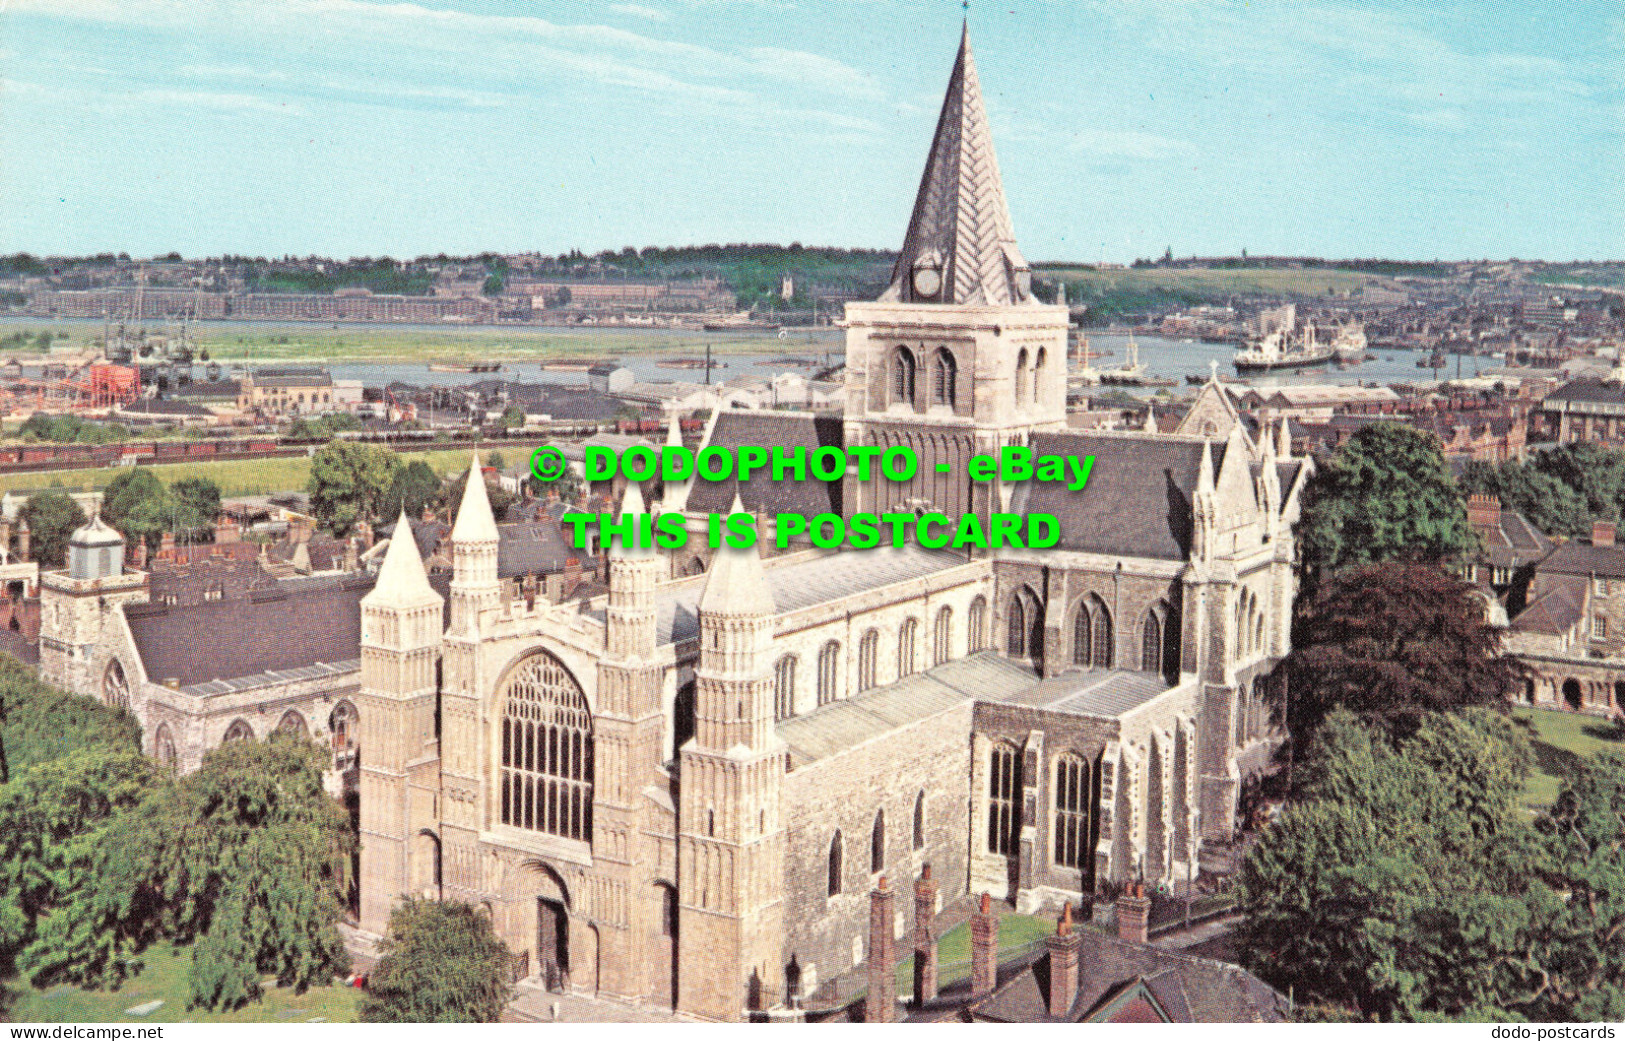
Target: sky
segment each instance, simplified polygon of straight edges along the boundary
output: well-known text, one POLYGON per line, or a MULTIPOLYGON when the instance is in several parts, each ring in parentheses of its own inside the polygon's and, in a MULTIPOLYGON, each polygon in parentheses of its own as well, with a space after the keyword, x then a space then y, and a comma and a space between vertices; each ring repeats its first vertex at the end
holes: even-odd
MULTIPOLYGON (((901 242, 959 38, 962 6, 953 0, 656 0, 587 3, 529 0, 0 0, 0 252, 364 256, 584 250, 723 242, 770 242, 896 249, 901 242)), ((971 2, 969 26, 1017 236, 1028 259, 1126 262, 1142 256, 1276 254, 1409 259, 1625 259, 1625 5, 1605 0, 1016 0, 971 2)))

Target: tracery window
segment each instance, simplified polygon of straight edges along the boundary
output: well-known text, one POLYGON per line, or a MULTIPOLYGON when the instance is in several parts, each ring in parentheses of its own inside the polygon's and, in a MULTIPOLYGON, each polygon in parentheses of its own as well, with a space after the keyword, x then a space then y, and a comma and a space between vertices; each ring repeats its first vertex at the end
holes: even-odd
POLYGON ((102 687, 104 702, 113 709, 130 709, 130 692, 126 675, 119 660, 114 658, 109 663, 104 673, 102 687))
POLYGON ((500 819, 503 824, 581 841, 590 841, 593 785, 593 743, 591 713, 583 691, 568 670, 555 657, 542 651, 524 660, 512 670, 499 691, 504 703, 500 755, 500 819))
POLYGON ((1057 759, 1055 771, 1053 844, 1055 863, 1060 866, 1081 869, 1085 866, 1088 853, 1088 841, 1090 772, 1088 764, 1074 754, 1068 753, 1057 759))
POLYGON ((1012 856, 1016 849, 1017 836, 1020 826, 1018 808, 1020 794, 1019 771, 1019 755, 1016 749, 1000 742, 994 746, 991 753, 987 812, 988 823, 987 852, 1012 856))
POLYGON ((1012 657, 1042 658, 1044 649, 1044 624, 1042 607, 1030 591, 1023 589, 1012 596, 1010 608, 1007 617, 1007 652, 1012 657))
POLYGON ((953 407, 956 403, 956 387, 957 365, 953 354, 946 349, 940 349, 936 353, 933 363, 932 375, 933 379, 932 404, 953 407))
POLYGON ((912 351, 905 347, 900 347, 894 352, 892 364, 892 403, 900 403, 913 404, 915 397, 916 375, 916 362, 912 351))
POLYGON ((1078 606, 1074 621, 1073 644, 1073 662, 1078 665, 1097 668, 1111 668, 1113 663, 1113 629, 1111 616, 1105 604, 1098 596, 1090 595, 1078 606))

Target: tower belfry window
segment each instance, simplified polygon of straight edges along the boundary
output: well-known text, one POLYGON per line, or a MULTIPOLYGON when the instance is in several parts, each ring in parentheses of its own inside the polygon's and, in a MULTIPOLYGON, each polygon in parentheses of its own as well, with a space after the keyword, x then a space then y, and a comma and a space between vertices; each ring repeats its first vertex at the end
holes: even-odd
POLYGON ((952 353, 945 348, 937 351, 932 365, 932 404, 940 406, 955 407, 956 401, 957 364, 952 353))
POLYGON ((916 362, 912 351, 905 347, 900 347, 894 353, 892 362, 891 385, 891 400, 893 404, 900 403, 913 404, 915 399, 916 375, 916 362))

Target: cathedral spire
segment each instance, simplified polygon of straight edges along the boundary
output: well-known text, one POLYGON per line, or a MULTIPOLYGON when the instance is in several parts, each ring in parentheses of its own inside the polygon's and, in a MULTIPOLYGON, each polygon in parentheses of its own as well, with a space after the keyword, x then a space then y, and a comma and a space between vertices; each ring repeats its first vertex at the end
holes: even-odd
POLYGON ((497 542, 499 537, 484 481, 483 472, 477 451, 473 455, 468 478, 451 534, 451 542, 497 542))
POLYGON ((1016 245, 969 40, 967 20, 903 247, 881 302, 935 303, 1002 306, 1035 303, 1031 290, 1029 266, 1016 245))
POLYGON ((403 508, 392 534, 375 586, 364 598, 364 603, 388 607, 416 607, 431 602, 438 605, 442 599, 429 583, 419 549, 406 514, 403 508))
MULTIPOLYGON (((755 543, 743 548, 734 548, 724 543, 712 561, 700 599, 699 608, 702 613, 724 615, 773 615, 777 610, 755 543)), ((737 493, 730 513, 745 513, 742 502, 737 493)))
POLYGON ((634 533, 631 537, 615 541, 609 548, 609 555, 613 558, 623 558, 630 559, 652 556, 652 549, 639 545, 637 527, 641 522, 641 518, 649 512, 639 486, 636 482, 628 481, 623 497, 619 521, 623 524, 629 522, 633 525, 634 533))

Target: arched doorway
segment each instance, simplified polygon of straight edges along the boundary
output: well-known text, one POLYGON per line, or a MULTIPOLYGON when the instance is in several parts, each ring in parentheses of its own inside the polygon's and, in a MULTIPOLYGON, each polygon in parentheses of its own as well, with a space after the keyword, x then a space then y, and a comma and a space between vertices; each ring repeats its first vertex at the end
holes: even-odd
POLYGON ((1583 697, 1581 685, 1576 679, 1570 678, 1564 681, 1561 688, 1563 700, 1572 710, 1580 710, 1583 706, 1583 697))
POLYGON ((535 919, 533 974, 540 977, 547 989, 557 991, 569 990, 572 964, 570 938, 570 897, 562 879, 552 868, 538 861, 525 864, 524 885, 534 895, 535 919))
POLYGON ((675 1008, 677 1003, 678 897, 675 886, 665 881, 655 881, 650 888, 650 894, 653 926, 649 945, 650 997, 675 1008))

